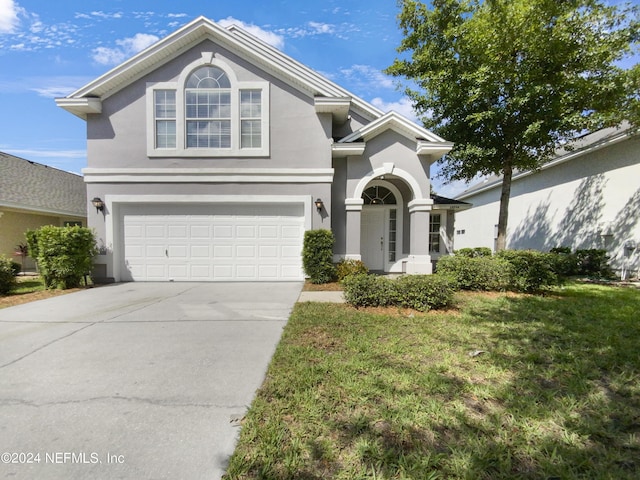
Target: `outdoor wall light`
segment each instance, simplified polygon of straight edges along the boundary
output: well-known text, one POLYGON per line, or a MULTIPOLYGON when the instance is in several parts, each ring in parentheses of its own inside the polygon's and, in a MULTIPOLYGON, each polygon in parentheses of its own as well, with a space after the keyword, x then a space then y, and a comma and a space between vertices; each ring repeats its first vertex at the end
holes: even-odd
POLYGON ((315 205, 317 209, 318 214, 319 213, 322 211, 323 205, 323 201, 319 198, 315 201, 315 205))
POLYGON ((93 205, 96 209, 96 213, 101 212, 104 210, 104 202, 98 197, 94 197, 91 201, 93 205))

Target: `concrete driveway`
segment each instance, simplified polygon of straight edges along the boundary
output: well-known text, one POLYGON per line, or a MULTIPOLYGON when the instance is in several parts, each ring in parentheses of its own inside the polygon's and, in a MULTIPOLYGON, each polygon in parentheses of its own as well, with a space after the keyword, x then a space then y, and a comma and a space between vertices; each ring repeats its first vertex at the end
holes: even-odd
POLYGON ((234 448, 239 431, 230 418, 244 415, 264 377, 265 371, 303 284, 299 283, 128 283, 101 287, 0 310, 0 478, 23 479, 219 479, 234 448))

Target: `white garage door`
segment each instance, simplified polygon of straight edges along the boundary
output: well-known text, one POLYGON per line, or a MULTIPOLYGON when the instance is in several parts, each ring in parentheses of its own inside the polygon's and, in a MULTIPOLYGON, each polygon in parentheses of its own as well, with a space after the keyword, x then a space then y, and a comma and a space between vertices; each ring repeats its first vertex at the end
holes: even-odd
POLYGON ((304 228, 303 204, 227 204, 223 205, 197 205, 186 206, 166 205, 128 206, 123 209, 124 279, 138 281, 262 281, 303 280, 303 274, 301 256, 304 228))

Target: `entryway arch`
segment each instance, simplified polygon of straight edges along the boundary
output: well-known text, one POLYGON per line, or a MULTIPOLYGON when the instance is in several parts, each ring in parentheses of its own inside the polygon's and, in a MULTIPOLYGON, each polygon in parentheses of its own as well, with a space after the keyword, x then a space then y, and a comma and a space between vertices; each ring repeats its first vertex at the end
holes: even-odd
POLYGON ((402 256, 403 234, 403 213, 405 201, 401 192, 393 183, 380 179, 374 179, 367 184, 361 193, 362 205, 360 237, 361 241, 360 250, 362 260, 371 271, 391 271, 402 256))

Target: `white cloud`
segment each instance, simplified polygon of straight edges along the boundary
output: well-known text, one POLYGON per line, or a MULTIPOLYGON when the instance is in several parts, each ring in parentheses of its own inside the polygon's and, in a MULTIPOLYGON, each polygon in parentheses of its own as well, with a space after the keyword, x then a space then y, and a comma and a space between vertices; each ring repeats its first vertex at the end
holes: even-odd
POLYGON ((86 157, 86 150, 49 150, 27 149, 14 149, 5 147, 3 150, 14 155, 26 158, 82 158, 86 157))
POLYGON ((265 30, 262 28, 253 24, 248 24, 242 21, 229 16, 216 22, 223 27, 227 27, 233 25, 235 25, 239 27, 274 47, 282 51, 284 47, 284 38, 280 35, 270 31, 265 30))
POLYGON ((376 89, 381 88, 394 89, 395 87, 394 81, 391 77, 386 75, 380 70, 368 65, 361 65, 357 64, 347 68, 341 69, 340 72, 347 80, 355 81, 358 85, 372 84, 376 89))
POLYGON ((394 111, 414 122, 418 122, 418 119, 412 105, 411 100, 407 97, 403 97, 397 101, 388 102, 379 97, 376 97, 369 102, 384 112, 394 111))
POLYGON ((19 25, 20 22, 18 16, 19 10, 20 10, 14 0, 0 0, 0 34, 5 33, 14 33, 19 25))
POLYGON ((335 26, 330 24, 316 22, 310 21, 308 24, 313 34, 331 34, 335 32, 335 26))
POLYGON ((138 33, 132 37, 121 39, 115 41, 117 47, 112 48, 106 47, 98 47, 93 50, 92 59, 98 63, 104 65, 115 65, 120 63, 151 45, 159 40, 158 36, 142 33, 138 33))
POLYGON ((67 86, 57 85, 52 85, 52 86, 32 88, 38 95, 47 98, 57 98, 66 96, 76 90, 76 88, 67 86))

